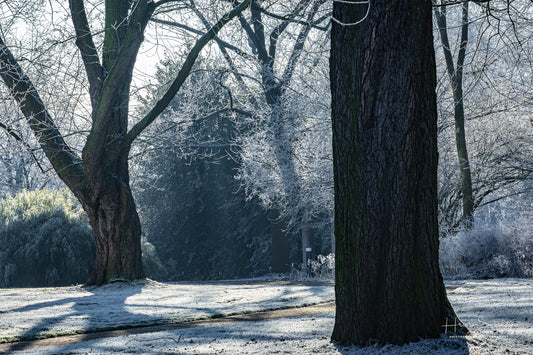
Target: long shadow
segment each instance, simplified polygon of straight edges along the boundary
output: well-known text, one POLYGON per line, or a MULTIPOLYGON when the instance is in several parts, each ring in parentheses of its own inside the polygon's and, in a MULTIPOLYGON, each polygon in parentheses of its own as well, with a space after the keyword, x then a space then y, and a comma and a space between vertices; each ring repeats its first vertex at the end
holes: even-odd
POLYGON ((30 346, 30 340, 67 335, 95 332, 128 327, 142 326, 157 323, 160 319, 141 314, 133 314, 127 309, 131 306, 126 304, 126 299, 142 291, 143 284, 133 285, 126 283, 125 288, 115 284, 98 287, 84 287, 84 290, 88 291, 90 295, 78 297, 69 297, 27 305, 8 311, 12 312, 35 312, 45 308, 66 306, 71 303, 70 309, 67 313, 42 319, 17 337, 18 342, 11 343, 7 351, 24 350, 30 346), (68 322, 74 320, 74 326, 70 326, 66 332, 57 327, 64 322, 68 322), (112 319, 124 320, 120 323, 112 319))
MULTIPOLYGON (((126 284, 122 287, 116 284, 99 287, 85 287, 86 295, 78 297, 68 297, 26 305, 18 308, 9 310, 9 312, 37 312, 42 309, 50 307, 60 307, 63 314, 42 319, 36 324, 19 335, 20 339, 30 340, 45 337, 65 335, 75 333, 85 333, 76 341, 83 341, 94 339, 94 333, 114 329, 120 329, 168 323, 168 320, 143 314, 136 314, 135 308, 146 306, 139 304, 126 304, 127 298, 141 292, 144 284, 126 284), (74 325, 67 328, 72 328, 76 330, 61 333, 56 327, 64 322, 71 322, 77 319, 74 325), (65 308, 70 306, 65 314, 65 308)), ((175 305, 169 306, 152 304, 149 306, 172 311, 183 309, 185 314, 189 310, 194 309, 200 311, 208 317, 218 317, 234 313, 234 304, 213 308, 190 305, 183 307, 175 305)), ((273 308, 283 308, 284 303, 291 301, 293 292, 282 285, 261 285, 268 287, 280 286, 280 292, 265 300, 260 301, 264 303, 273 304, 273 308)), ((19 342, 10 344, 8 351, 25 350, 31 346, 31 342, 19 342)), ((304 286, 301 291, 319 296, 324 292, 321 288, 312 286, 304 286)), ((253 288, 259 285, 246 285, 253 288)), ((250 306, 254 302, 247 302, 250 306)), ((291 336, 284 336, 285 339, 291 336)))
POLYGON ((424 340, 403 346, 387 345, 382 346, 376 345, 364 347, 347 347, 334 344, 329 346, 329 339, 333 316, 332 312, 302 317, 293 320, 288 332, 286 326, 280 326, 276 320, 252 321, 248 322, 244 319, 230 324, 219 324, 204 326, 158 330, 158 334, 130 334, 126 337, 111 339, 93 339, 86 342, 56 347, 54 351, 58 353, 81 353, 89 350, 98 353, 117 353, 128 352, 132 349, 143 354, 204 353, 208 347, 211 354, 220 351, 232 353, 232 349, 246 350, 247 345, 251 353, 257 353, 257 344, 263 348, 264 354, 271 350, 277 353, 309 353, 320 348, 323 354, 325 347, 338 353, 348 355, 397 354, 430 354, 434 353, 454 355, 465 355, 469 353, 465 338, 459 337, 444 336, 438 339, 424 340), (309 322, 317 320, 316 327, 310 326, 309 322), (301 323, 308 324, 300 328, 301 323))

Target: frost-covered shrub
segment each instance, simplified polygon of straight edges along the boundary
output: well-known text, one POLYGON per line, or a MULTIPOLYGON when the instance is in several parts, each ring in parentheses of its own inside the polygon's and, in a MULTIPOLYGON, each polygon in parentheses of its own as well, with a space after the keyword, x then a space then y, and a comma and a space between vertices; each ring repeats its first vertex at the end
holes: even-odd
POLYGON ((485 278, 508 277, 533 277, 533 222, 526 218, 512 222, 508 221, 495 224, 485 223, 477 221, 471 230, 458 232, 458 234, 444 237, 440 239, 440 267, 444 276, 458 278, 485 278))
MULTIPOLYGON (((12 197, 8 197, 0 201, 0 287, 30 287, 67 285, 86 282, 94 266, 95 258, 95 243, 86 215, 76 198, 67 190, 44 190, 24 191, 12 197)), ((143 265, 146 275, 151 278, 166 278, 168 271, 158 257, 155 247, 142 237, 143 265)))
POLYGON ((309 259, 306 268, 303 267, 303 264, 297 265, 292 264, 291 273, 291 278, 297 280, 307 280, 330 281, 334 279, 335 269, 335 254, 331 253, 325 256, 323 255, 318 255, 316 259, 309 259))
POLYGON ((0 201, 0 287, 22 287, 55 286, 66 285, 85 282, 89 276, 95 260, 95 251, 93 239, 86 215, 74 196, 66 190, 53 191, 46 190, 24 191, 12 197, 8 197, 0 201))
POLYGON ((330 280, 334 278, 335 266, 335 254, 331 253, 325 256, 323 255, 318 255, 316 260, 309 260, 309 268, 312 275, 320 279, 326 279, 330 280))

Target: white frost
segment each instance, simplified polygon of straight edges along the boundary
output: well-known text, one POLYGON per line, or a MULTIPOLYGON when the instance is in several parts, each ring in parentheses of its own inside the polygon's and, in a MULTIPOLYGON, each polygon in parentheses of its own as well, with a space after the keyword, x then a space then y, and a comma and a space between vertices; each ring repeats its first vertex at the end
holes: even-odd
MULTIPOLYGON (((484 281, 460 281, 446 282, 452 289, 449 297, 460 318, 467 324, 473 334, 466 337, 443 336, 439 339, 426 340, 403 346, 372 346, 364 348, 335 346, 329 340, 334 321, 334 313, 328 313, 309 316, 246 322, 185 329, 178 329, 92 340, 70 345, 25 350, 17 353, 46 354, 89 353, 117 353, 154 354, 176 353, 187 354, 262 354, 273 353, 306 354, 312 353, 327 354, 533 354, 533 279, 500 279, 484 281)), ((128 324, 152 324, 167 320, 190 319, 214 315, 309 304, 333 299, 333 286, 319 286, 222 284, 183 284, 138 283, 132 285, 118 284, 97 288, 82 289, 77 287, 48 289, 14 289, 0 290, 0 335, 3 339, 16 336, 73 330, 79 328, 99 329, 128 324)))

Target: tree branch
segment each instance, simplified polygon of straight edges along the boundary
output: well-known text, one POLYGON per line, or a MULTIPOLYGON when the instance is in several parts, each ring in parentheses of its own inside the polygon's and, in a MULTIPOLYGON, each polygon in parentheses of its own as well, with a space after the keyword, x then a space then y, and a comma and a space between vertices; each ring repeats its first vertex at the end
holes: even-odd
MULTIPOLYGON (((312 27, 310 25, 306 25, 306 26, 302 28, 293 47, 288 63, 282 76, 282 92, 290 82, 295 68, 303 50, 306 40, 312 27)), ((307 23, 310 23, 318 11, 319 7, 324 4, 326 0, 315 0, 313 4, 312 8, 307 17, 307 23)))
MULTIPOLYGON (((243 76, 239 73, 235 64, 228 52, 222 41, 217 37, 214 38, 222 54, 229 66, 233 75, 235 78, 238 84, 246 95, 246 96, 249 101, 254 107, 259 108, 259 104, 255 96, 250 89, 243 80, 243 76)), ((193 10, 200 19, 204 25, 207 31, 212 26, 209 22, 197 7, 193 0, 191 0, 191 5, 193 10)), ((250 60, 254 60, 254 56, 243 52, 242 57, 250 60)), ((231 98, 231 92, 228 88, 228 92, 231 98)))
POLYGON ((214 38, 223 27, 226 24, 243 11, 250 5, 251 0, 244 0, 221 18, 212 28, 201 37, 197 41, 189 53, 180 71, 168 90, 163 96, 155 105, 146 116, 133 126, 127 135, 127 141, 130 145, 141 132, 149 126, 170 103, 185 81, 189 74, 200 52, 207 44, 210 40, 214 38))
POLYGON ((462 15, 461 36, 461 40, 457 59, 457 63, 455 75, 454 74, 456 83, 462 82, 464 62, 466 54, 466 49, 468 41, 468 29, 469 25, 468 18, 468 0, 463 3, 462 15))
MULTIPOLYGON (((446 12, 446 8, 444 7, 441 9, 435 8, 434 11, 441 40, 442 45, 448 72, 452 81, 455 74, 455 69, 451 52, 451 49, 448 36, 447 23, 446 12)), ((433 0, 433 4, 436 5, 436 0, 433 0)))
POLYGON ((238 19, 241 25, 247 34, 248 35, 250 47, 252 48, 253 53, 257 53, 259 56, 259 58, 268 58, 268 53, 266 52, 264 40, 264 35, 262 40, 261 40, 244 17, 239 15, 238 19))
POLYGON ((177 2, 183 2, 183 0, 160 0, 155 3, 155 6, 156 8, 168 3, 177 2))
POLYGON ((98 54, 93 39, 84 8, 83 0, 69 0, 69 5, 76 34, 76 44, 79 49, 87 74, 90 87, 91 102, 93 109, 96 107, 103 81, 104 71, 102 65, 100 64, 98 54))
MULTIPOLYGON (((174 27, 180 28, 195 34, 203 36, 205 32, 177 22, 158 19, 152 18, 150 21, 161 24, 174 27)), ((217 35, 213 39, 220 47, 231 50, 242 57, 248 59, 252 59, 254 58, 239 48, 221 39, 217 35)))
POLYGON ((12 136, 12 137, 26 148, 31 156, 31 157, 35 162, 42 173, 46 173, 42 166, 33 152, 33 150, 29 144, 25 141, 23 139, 20 135, 18 135, 16 131, 9 126, 4 124, 0 122, 0 128, 4 129, 8 135, 12 136))
POLYGON ((257 5, 252 5, 258 8, 259 11, 268 16, 277 19, 291 22, 313 27, 314 28, 323 31, 327 31, 329 27, 329 23, 325 26, 319 26, 318 24, 331 17, 331 12, 330 12, 316 20, 312 22, 294 19, 292 16, 285 16, 276 14, 269 11, 257 5))
POLYGON ((61 179, 69 186, 76 186, 82 183, 85 177, 83 166, 81 160, 67 144, 53 121, 40 97, 29 78, 25 75, 15 58, 5 44, 0 36, 0 75, 13 96, 17 102, 25 118, 50 162, 61 179))
MULTIPOLYGON (((270 35, 269 44, 269 54, 271 58, 275 58, 278 38, 291 22, 290 19, 293 19, 299 14, 310 4, 311 0, 300 0, 300 1, 288 17, 288 19, 286 19, 277 26, 273 30, 270 35)), ((258 6, 257 7, 258 9, 262 9, 258 6)))

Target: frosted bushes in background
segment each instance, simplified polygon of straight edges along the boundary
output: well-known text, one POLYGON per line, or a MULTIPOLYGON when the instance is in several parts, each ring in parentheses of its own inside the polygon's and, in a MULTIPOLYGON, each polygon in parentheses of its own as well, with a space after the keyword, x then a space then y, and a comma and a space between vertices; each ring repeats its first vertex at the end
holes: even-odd
POLYGON ((293 264, 291 269, 291 273, 290 277, 295 280, 330 281, 334 281, 335 271, 335 253, 331 253, 327 255, 319 255, 314 259, 309 259, 305 268, 303 264, 293 264))
POLYGON ((458 234, 445 236, 440 241, 440 265, 443 276, 451 278, 486 278, 509 277, 533 277, 533 222, 527 216, 511 221, 500 221, 496 223, 490 223, 482 221, 476 221, 472 229, 468 231, 461 230, 458 234))
POLYGON ((95 250, 94 243, 87 218, 81 207, 72 194, 66 190, 44 190, 24 191, 12 197, 8 196, 0 201, 0 287, 26 287, 67 285, 85 282, 89 277, 94 261, 95 250))
MULTIPOLYGON (((0 287, 23 287, 66 286, 87 281, 93 268, 95 257, 95 243, 86 215, 76 198, 67 189, 55 190, 42 189, 31 191, 24 190, 19 194, 0 199, 0 287)), ((159 260, 155 248, 143 237, 142 241, 143 255, 143 265, 148 278, 168 272, 159 260)))

